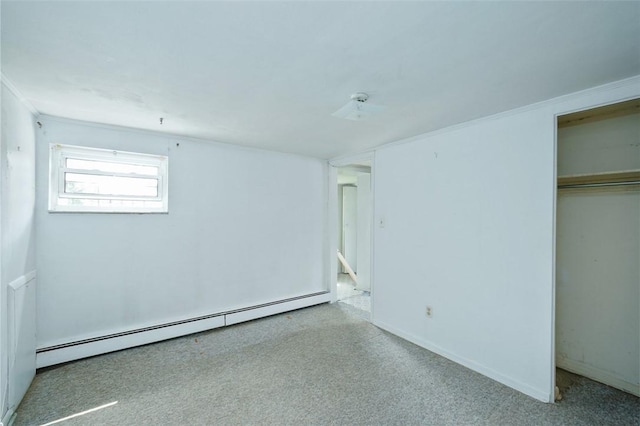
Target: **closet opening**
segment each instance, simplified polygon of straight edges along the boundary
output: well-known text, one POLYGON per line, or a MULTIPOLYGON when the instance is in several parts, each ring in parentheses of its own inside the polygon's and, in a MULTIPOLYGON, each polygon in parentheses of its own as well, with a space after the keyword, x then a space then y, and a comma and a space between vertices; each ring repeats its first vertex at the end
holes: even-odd
POLYGON ((640 397, 640 98, 628 101, 560 116, 557 120, 556 268, 555 305, 555 342, 556 390, 562 394, 578 374, 640 397))

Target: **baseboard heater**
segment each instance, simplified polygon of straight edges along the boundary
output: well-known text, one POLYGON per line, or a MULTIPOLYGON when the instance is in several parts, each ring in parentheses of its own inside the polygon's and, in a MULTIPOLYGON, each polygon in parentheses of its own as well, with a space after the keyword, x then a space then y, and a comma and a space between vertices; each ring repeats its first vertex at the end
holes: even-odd
POLYGON ((160 341, 252 320, 324 303, 330 302, 330 292, 325 291, 315 293, 218 313, 131 330, 72 342, 40 348, 36 350, 36 367, 41 368, 88 357, 160 341))

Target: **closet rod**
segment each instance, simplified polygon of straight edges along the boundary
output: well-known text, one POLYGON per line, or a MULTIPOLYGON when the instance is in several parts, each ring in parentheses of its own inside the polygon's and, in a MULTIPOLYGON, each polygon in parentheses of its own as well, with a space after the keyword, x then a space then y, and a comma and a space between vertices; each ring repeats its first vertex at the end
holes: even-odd
POLYGON ((558 185, 558 189, 565 189, 582 188, 605 187, 621 186, 634 185, 640 185, 640 179, 635 181, 618 182, 598 183, 571 184, 558 185))

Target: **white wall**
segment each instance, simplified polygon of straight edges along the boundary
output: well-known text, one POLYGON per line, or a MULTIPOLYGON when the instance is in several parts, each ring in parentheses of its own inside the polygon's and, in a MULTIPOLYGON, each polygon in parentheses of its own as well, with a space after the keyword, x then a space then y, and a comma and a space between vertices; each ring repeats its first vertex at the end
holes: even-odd
POLYGON ((371 216, 372 212, 371 203, 371 177, 370 173, 359 173, 357 179, 357 266, 358 264, 357 275, 358 279, 357 288, 366 291, 370 291, 371 249, 371 216))
MULTIPOLYGON (((337 249, 342 252, 343 248, 343 190, 343 185, 337 185, 337 210, 336 214, 337 220, 337 228, 336 226, 338 232, 337 239, 338 242, 337 249)), ((346 273, 342 264, 336 256, 334 256, 338 271, 342 273, 346 273)))
POLYGON ((1 181, 0 202, 0 238, 1 242, 0 293, 0 420, 17 401, 8 401, 8 389, 11 385, 9 377, 9 365, 10 351, 7 339, 8 308, 7 288, 10 283, 33 272, 35 268, 34 207, 35 197, 35 140, 33 116, 3 81, 2 86, 2 136, 0 146, 0 177, 1 181))
POLYGON ((385 228, 376 226, 374 268, 375 285, 374 322, 384 328, 543 401, 553 401, 554 371, 554 329, 555 115, 640 95, 640 78, 626 81, 561 98, 384 147, 376 151, 375 204, 376 223, 384 220, 385 228), (425 305, 433 307, 433 318, 426 318, 425 305))
POLYGON ((43 127, 38 133, 36 214, 39 274, 38 313, 38 346, 43 347, 243 307, 326 290, 329 282, 325 275, 327 164, 320 160, 105 126, 41 117, 43 127), (169 215, 47 213, 48 144, 52 142, 169 155, 169 215))
POLYGON ((343 229, 342 238, 343 239, 341 252, 350 268, 357 274, 358 268, 357 257, 358 243, 358 188, 354 185, 342 185, 342 196, 342 225, 343 229))

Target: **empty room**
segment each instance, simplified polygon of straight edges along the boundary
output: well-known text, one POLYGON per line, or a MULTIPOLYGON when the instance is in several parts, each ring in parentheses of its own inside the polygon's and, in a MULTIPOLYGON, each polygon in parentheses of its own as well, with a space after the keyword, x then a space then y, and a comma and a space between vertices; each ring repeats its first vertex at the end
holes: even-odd
POLYGON ((640 423, 640 2, 488 1, 0 1, 1 34, 0 249, 0 426, 67 424, 314 424, 631 425, 640 423))

